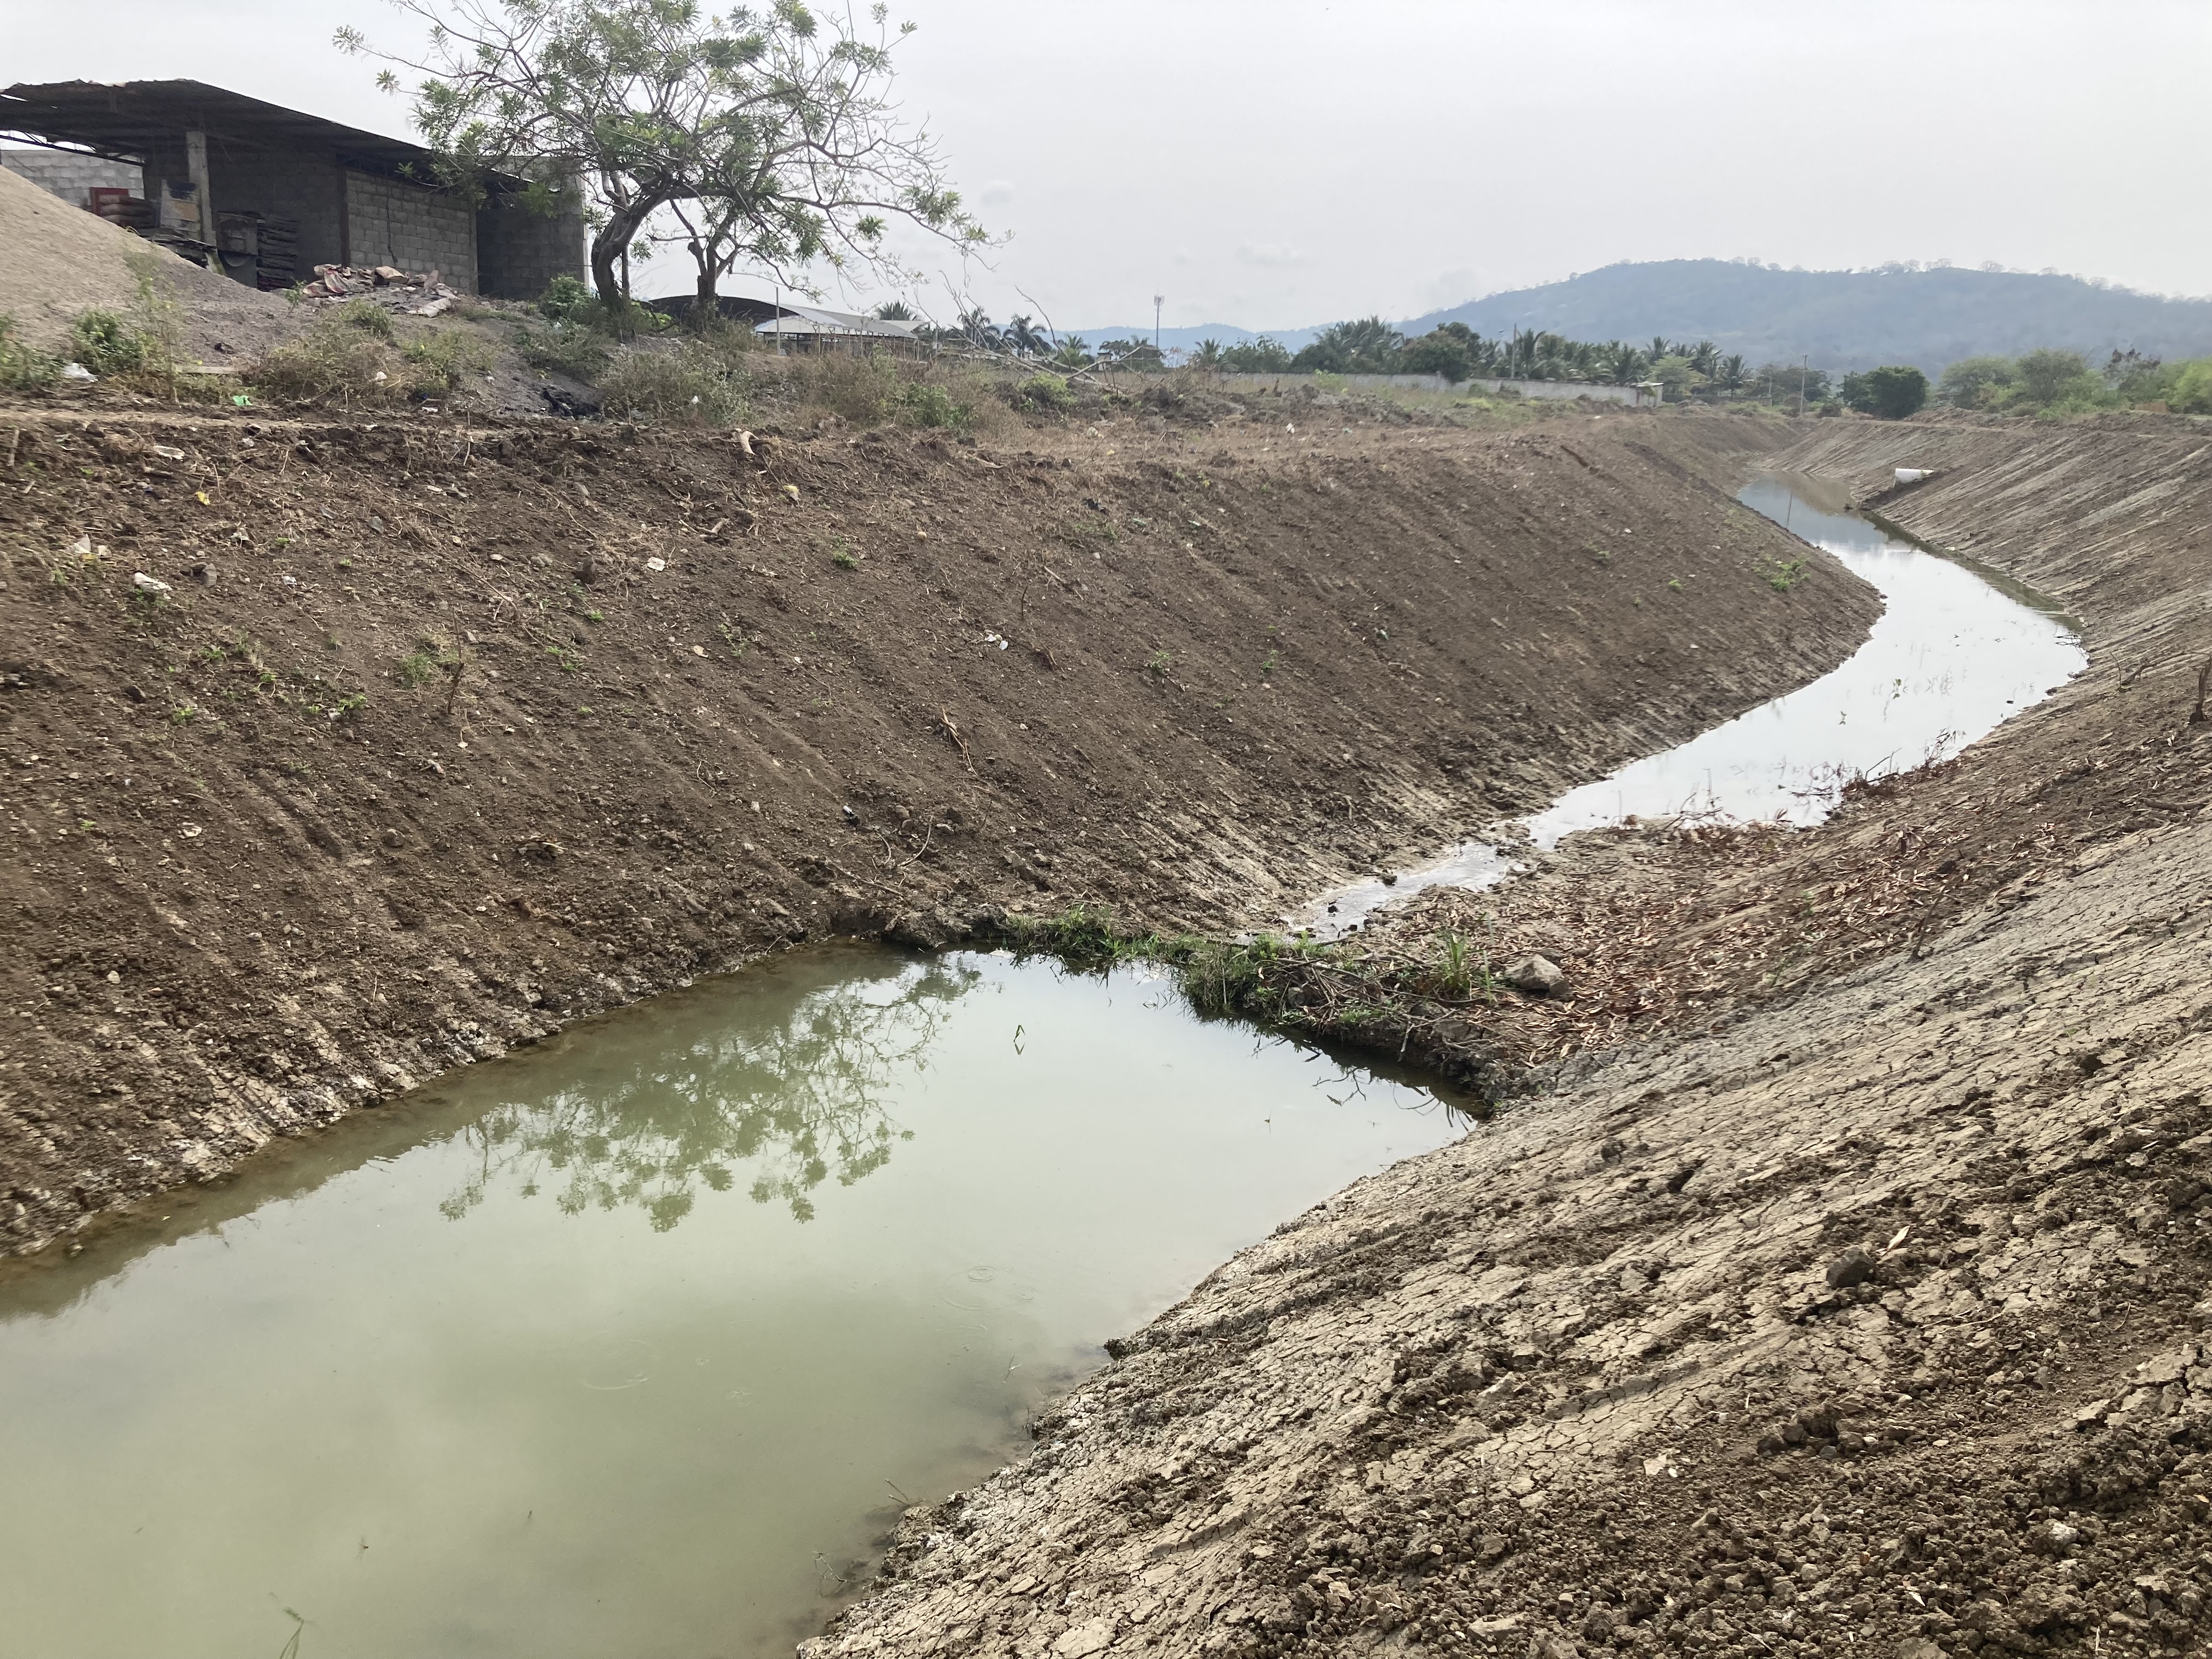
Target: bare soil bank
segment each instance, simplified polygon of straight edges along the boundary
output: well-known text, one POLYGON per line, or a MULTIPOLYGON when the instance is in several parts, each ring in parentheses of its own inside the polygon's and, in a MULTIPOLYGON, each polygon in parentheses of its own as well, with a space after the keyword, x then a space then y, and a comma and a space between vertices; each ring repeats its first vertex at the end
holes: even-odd
POLYGON ((1556 1066, 1552 1096, 1509 1110, 1453 1147, 1357 1184, 1225 1265, 1039 1425, 1040 1449, 982 1486, 908 1517, 880 1589, 809 1651, 830 1656, 1332 1652, 1793 1655, 2201 1652, 2212 1581, 2212 735, 2183 726, 2207 624, 2201 571, 2212 476, 2198 427, 2135 421, 2117 427, 1825 426, 1783 459, 1872 494, 1894 465, 1938 467, 1938 479, 1884 510, 2071 601, 2088 623, 2089 674, 1950 765, 1869 794, 1820 832, 1740 838, 1608 836, 1566 845, 1555 870, 1492 896, 1505 928, 1546 929, 1595 995, 1516 1014, 1529 1057, 1627 1035, 1642 1042, 1556 1066), (1618 1008, 1621 985, 1650 991, 1648 1012, 1618 1008))
POLYGON ((740 443, 588 429, 105 417, 90 425, 29 412, 0 421, 1 667, 9 836, 0 1239, 25 1252, 128 1202, 574 1019, 799 938, 853 931, 941 944, 999 912, 1099 905, 1160 927, 1227 928, 1421 846, 1434 846, 1825 671, 1863 636, 1872 596, 1832 563, 1785 594, 1762 573, 1796 549, 1738 514, 1698 473, 1731 474, 1788 434, 1778 420, 1626 417, 1511 437, 1269 434, 1239 454, 1116 428, 1047 454, 894 441, 740 443))
POLYGON ((2183 729, 2212 640, 2212 591, 2205 583, 2212 460, 2198 422, 2124 415, 2081 425, 1950 416, 1926 422, 1829 424, 1774 462, 1826 483, 1837 510, 1856 500, 1927 544, 1993 567, 2060 601, 2083 621, 2091 667, 2057 696, 1950 763, 1849 791, 1841 811, 1821 833, 1654 825, 1575 837, 1502 888, 1476 894, 1439 890, 1384 913, 1340 964, 1304 971, 1314 983, 1301 1023, 1320 1036, 1337 1032, 1328 1008, 1343 1001, 1389 1012, 1360 1022, 1370 1042, 1389 1033, 1431 1065, 1484 1078, 1495 1092, 1540 1087, 1575 1071, 1572 1057, 1669 1032, 1703 1028, 1917 940, 1977 905, 2040 884, 2086 847, 2200 815, 2212 799, 2212 748, 2183 729), (1498 962, 1535 950, 1564 964, 1577 990, 1571 1000, 1430 996, 1440 931, 1449 928, 1485 941, 1498 962), (1900 490, 1893 477, 1897 465, 1935 469, 1934 480, 1900 490))

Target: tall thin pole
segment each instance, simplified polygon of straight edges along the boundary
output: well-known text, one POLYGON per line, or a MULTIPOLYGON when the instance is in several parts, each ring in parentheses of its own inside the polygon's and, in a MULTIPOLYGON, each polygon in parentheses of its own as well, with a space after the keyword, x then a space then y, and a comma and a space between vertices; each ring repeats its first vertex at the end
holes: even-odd
POLYGON ((1799 405, 1797 412, 1802 418, 1806 410, 1806 392, 1808 382, 1809 356, 1801 357, 1801 387, 1799 405))
POLYGON ((1160 355, 1161 327, 1161 310, 1164 304, 1164 295, 1157 293, 1154 296, 1156 318, 1155 322, 1155 347, 1156 356, 1160 355))

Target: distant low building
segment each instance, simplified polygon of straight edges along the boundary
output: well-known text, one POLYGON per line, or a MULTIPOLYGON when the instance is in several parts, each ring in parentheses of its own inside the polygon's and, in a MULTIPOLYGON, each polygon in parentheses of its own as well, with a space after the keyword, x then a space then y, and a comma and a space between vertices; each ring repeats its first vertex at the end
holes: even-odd
POLYGON ((525 179, 499 174, 487 179, 482 203, 438 183, 432 151, 194 81, 17 84, 0 93, 0 134, 40 146, 0 150, 0 163, 53 192, 252 286, 280 289, 307 277, 317 264, 388 265, 416 274, 435 270, 451 288, 504 298, 536 298, 556 275, 586 275, 584 227, 577 202, 549 216, 524 206, 525 179))
MULTIPOLYGON (((775 302, 742 296, 718 296, 718 315, 726 321, 744 323, 782 351, 837 351, 858 355, 883 351, 919 356, 923 349, 918 325, 791 302, 775 302)), ((673 295, 646 301, 647 306, 679 319, 688 317, 696 301, 690 295, 673 295)))

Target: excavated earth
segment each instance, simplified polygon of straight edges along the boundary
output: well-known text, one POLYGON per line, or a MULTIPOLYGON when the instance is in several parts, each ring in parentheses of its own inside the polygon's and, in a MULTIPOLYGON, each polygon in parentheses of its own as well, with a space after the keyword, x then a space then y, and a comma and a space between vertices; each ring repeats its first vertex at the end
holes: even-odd
POLYGON ((1565 962, 1574 995, 1450 1009, 1471 1044, 1518 1056, 1534 1090, 1453 1146, 1357 1183, 1224 1266, 1173 1310, 1109 1346, 1114 1360, 1039 1422, 1037 1450, 974 1491, 908 1514, 876 1591, 808 1648, 809 1656, 1366 1654, 1895 1656, 2203 1653, 2212 1626, 2212 726, 2189 721, 2211 634, 2212 434, 2200 422, 2141 417, 2087 422, 1819 422, 1776 460, 2057 598, 2083 619, 2091 665, 2072 685, 1948 764, 1857 790, 1825 829, 1791 834, 1662 826, 1577 838, 1501 890, 1424 896, 1363 949, 1411 958, 1436 927, 1492 916, 1503 945, 1540 943, 1565 962), (1893 489, 1897 465, 1935 470, 1917 489, 1893 489))
POLYGON ((1569 416, 1500 436, 1448 429, 1230 432, 1059 427, 1000 447, 897 434, 803 441, 410 416, 332 422, 27 406, 0 413, 0 754, 12 855, 0 873, 11 945, 0 964, 0 1245, 27 1255, 175 1182, 216 1179, 272 1137, 298 1134, 584 1017, 804 939, 862 933, 927 947, 1082 904, 1144 927, 1232 931, 1337 883, 1458 839, 1824 672, 1856 647, 1877 602, 1832 561, 1784 593, 1765 576, 1802 550, 1727 499, 1746 467, 1792 435, 1778 417, 1569 416))

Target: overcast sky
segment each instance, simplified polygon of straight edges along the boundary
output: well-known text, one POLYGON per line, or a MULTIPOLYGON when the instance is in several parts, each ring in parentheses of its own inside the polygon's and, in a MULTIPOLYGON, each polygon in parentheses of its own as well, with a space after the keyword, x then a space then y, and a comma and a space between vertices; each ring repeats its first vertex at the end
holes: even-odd
MULTIPOLYGON (((2203 0, 910 0, 893 11, 921 26, 901 48, 901 99, 938 134, 956 181, 1007 243, 963 280, 994 317, 1039 305, 1061 329, 1148 321, 1158 291, 1167 323, 1287 327, 1376 311, 1394 319, 1622 260, 1718 255, 1823 269, 1911 258, 2057 269, 2163 292, 2212 293, 2203 99, 2212 79, 2212 6, 2203 0)), ((369 0, 0 0, 0 76, 11 80, 196 78, 375 130, 406 134, 404 103, 374 91, 373 67, 328 45, 343 21, 398 45, 398 14, 369 0)), ((681 252, 641 293, 689 289, 681 252)), ((941 288, 926 298, 940 317, 952 309, 941 288)))

